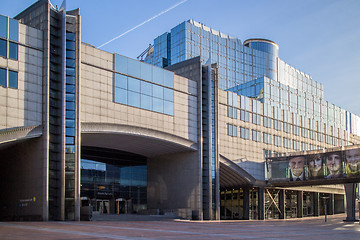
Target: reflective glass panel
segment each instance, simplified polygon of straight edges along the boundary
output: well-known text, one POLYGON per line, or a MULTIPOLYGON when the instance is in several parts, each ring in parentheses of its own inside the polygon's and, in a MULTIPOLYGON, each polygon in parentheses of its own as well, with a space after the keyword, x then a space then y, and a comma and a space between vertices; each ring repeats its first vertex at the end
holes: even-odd
POLYGON ((75 103, 73 102, 66 102, 66 109, 69 110, 75 110, 75 103))
POLYGON ((0 15, 0 37, 5 38, 7 38, 7 17, 0 15))
POLYGON ((153 67, 153 82, 155 83, 162 84, 163 86, 164 82, 164 70, 160 68, 156 67, 153 67))
POLYGON ((168 101, 174 102, 174 90, 172 89, 164 88, 164 99, 168 101))
POLYGON ((124 88, 122 89, 127 89, 127 77, 124 75, 119 74, 115 73, 115 87, 124 88))
POLYGON ((148 81, 152 82, 152 68, 154 67, 148 64, 142 63, 141 66, 141 75, 140 79, 141 78, 148 81))
POLYGON ((76 48, 75 42, 70 41, 66 41, 66 49, 71 50, 75 50, 76 48))
POLYGON ((157 98, 153 98, 153 111, 159 112, 163 113, 163 100, 157 98))
POLYGON ((128 80, 128 90, 133 91, 139 93, 140 93, 140 80, 133 78, 129 77, 128 80))
POLYGON ((71 110, 66 110, 66 118, 69 119, 74 119, 75 117, 75 111, 71 110))
POLYGON ((75 41, 76 39, 76 34, 74 33, 68 33, 70 32, 66 33, 66 39, 71 41, 75 41))
POLYGON ((133 92, 129 91, 128 94, 128 104, 135 107, 140 107, 140 94, 138 93, 133 92))
POLYGON ((19 35, 19 22, 17 20, 9 18, 9 39, 14 41, 18 41, 19 35))
POLYGON ((164 97, 164 88, 160 86, 156 85, 153 85, 153 96, 157 98, 163 99, 164 97))
POLYGON ((0 56, 2 56, 6 58, 7 56, 6 52, 7 42, 6 40, 0 39, 0 56))
POLYGON ((75 95, 73 94, 66 94, 66 101, 76 102, 75 101, 75 95))
POLYGON ((74 137, 66 137, 65 141, 66 139, 66 142, 64 143, 69 144, 74 144, 74 137))
POLYGON ((75 127, 75 120, 71 119, 66 119, 66 126, 69 127, 75 127))
POLYGON ((0 68, 0 85, 2 86, 6 86, 6 69, 0 68))
POLYGON ((127 58, 123 56, 116 54, 114 56, 115 60, 114 58, 115 64, 115 71, 122 73, 123 73, 127 74, 128 70, 127 72, 127 58))
POLYGON ((66 78, 66 82, 67 84, 71 84, 75 85, 75 77, 73 76, 67 76, 66 78))
POLYGON ((66 93, 73 93, 74 95, 75 91, 75 86, 73 85, 66 85, 66 93))
POLYGON ((69 136, 75 136, 75 128, 66 128, 66 135, 69 136))
POLYGON ((115 88, 115 102, 123 104, 127 104, 127 90, 119 88, 115 88))
POLYGON ((152 86, 153 84, 143 81, 141 81, 141 93, 149 96, 152 96, 152 86))
POLYGON ((169 101, 164 101, 164 112, 165 114, 174 115, 174 103, 169 101))
POLYGON ((75 51, 69 50, 67 50, 66 53, 66 57, 69 58, 75 59, 76 56, 75 51))
POLYGON ((66 75, 69 76, 75 76, 75 69, 73 68, 67 68, 66 71, 66 75))
POLYGON ((66 67, 70 67, 75 68, 75 60, 73 59, 66 59, 66 67))
POLYGON ((141 77, 140 70, 140 66, 141 62, 133 59, 131 59, 129 57, 128 62, 128 74, 135 77, 139 78, 141 77))
POLYGON ((174 73, 169 71, 164 71, 164 85, 172 88, 174 87, 174 73))
POLYGON ((9 87, 14 88, 16 88, 17 90, 18 86, 18 72, 13 71, 9 70, 9 87))
POLYGON ((141 95, 141 108, 148 110, 152 110, 152 97, 145 95, 141 95))

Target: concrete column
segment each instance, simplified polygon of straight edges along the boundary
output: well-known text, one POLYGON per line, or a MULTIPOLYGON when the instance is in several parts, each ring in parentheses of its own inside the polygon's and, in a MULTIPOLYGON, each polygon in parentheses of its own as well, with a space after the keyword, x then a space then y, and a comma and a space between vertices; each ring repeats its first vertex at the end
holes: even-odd
POLYGON ((227 191, 225 188, 224 193, 224 217, 225 221, 227 217, 226 208, 226 202, 227 200, 226 195, 227 191))
POLYGON ((259 187, 258 194, 258 219, 260 220, 264 220, 265 218, 265 189, 261 187, 260 189, 259 187))
POLYGON ((240 213, 241 211, 241 204, 240 193, 240 189, 238 189, 238 219, 241 219, 240 213))
POLYGON ((313 195, 313 204, 314 212, 314 216, 320 216, 320 209, 319 194, 318 192, 314 192, 313 195))
POLYGON ((244 196, 243 203, 243 219, 245 220, 249 220, 250 210, 249 192, 249 189, 243 189, 244 196))
POLYGON ((303 191, 298 191, 297 194, 297 218, 302 218, 303 216, 303 191))
POLYGON ((329 195, 328 209, 328 213, 329 215, 333 215, 334 213, 334 194, 329 194, 330 196, 329 195))
POLYGON ((356 221, 355 211, 356 207, 356 184, 354 183, 347 183, 349 184, 344 184, 345 189, 346 205, 346 212, 347 216, 345 220, 344 221, 352 222, 356 221))
POLYGON ((285 190, 283 189, 282 188, 279 192, 279 207, 280 211, 279 215, 279 219, 285 219, 285 190))
POLYGON ((234 191, 232 188, 231 193, 231 215, 230 217, 233 221, 233 197, 234 191))

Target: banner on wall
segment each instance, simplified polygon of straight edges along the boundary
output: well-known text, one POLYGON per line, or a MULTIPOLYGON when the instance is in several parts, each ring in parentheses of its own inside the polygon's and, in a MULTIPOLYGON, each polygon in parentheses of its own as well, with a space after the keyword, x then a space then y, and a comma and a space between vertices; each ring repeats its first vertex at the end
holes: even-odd
POLYGON ((338 182, 355 182, 356 180, 360 180, 360 148, 350 149, 340 151, 332 151, 316 154, 298 155, 282 157, 277 157, 267 158, 267 170, 268 180, 274 182, 310 182, 317 181, 326 184, 326 180, 334 179, 330 181, 336 183, 335 179, 341 180, 343 180, 338 182))

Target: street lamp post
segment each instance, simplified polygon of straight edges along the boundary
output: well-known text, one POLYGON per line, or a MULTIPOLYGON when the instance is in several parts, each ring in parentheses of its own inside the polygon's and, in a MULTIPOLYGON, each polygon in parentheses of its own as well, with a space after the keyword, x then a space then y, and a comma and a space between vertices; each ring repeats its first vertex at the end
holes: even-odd
POLYGON ((327 222, 327 204, 326 200, 330 198, 325 196, 324 197, 320 197, 324 200, 324 204, 325 218, 325 222, 327 222))

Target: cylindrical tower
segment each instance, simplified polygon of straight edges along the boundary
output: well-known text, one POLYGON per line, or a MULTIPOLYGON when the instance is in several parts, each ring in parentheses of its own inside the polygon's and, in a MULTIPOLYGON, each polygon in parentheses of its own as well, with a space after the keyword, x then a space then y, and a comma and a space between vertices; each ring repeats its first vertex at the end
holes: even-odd
POLYGON ((268 77, 275 80, 277 79, 277 73, 276 75, 277 69, 277 61, 279 49, 279 46, 274 42, 270 40, 264 39, 255 38, 253 39, 249 39, 244 42, 244 46, 268 53, 268 64, 266 64, 268 67, 268 77))

